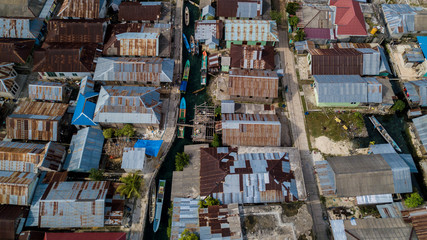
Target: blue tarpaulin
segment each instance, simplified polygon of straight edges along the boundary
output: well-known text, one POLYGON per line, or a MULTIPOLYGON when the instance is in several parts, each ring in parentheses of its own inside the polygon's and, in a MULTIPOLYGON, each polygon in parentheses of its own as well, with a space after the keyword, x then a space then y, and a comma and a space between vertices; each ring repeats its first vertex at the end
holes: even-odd
POLYGON ((180 87, 180 91, 185 92, 186 91, 188 82, 186 81, 182 81, 180 87))
POLYGON ((145 152, 147 155, 157 157, 158 154, 161 146, 163 142, 163 140, 139 140, 135 143, 134 148, 144 148, 146 149, 145 152))

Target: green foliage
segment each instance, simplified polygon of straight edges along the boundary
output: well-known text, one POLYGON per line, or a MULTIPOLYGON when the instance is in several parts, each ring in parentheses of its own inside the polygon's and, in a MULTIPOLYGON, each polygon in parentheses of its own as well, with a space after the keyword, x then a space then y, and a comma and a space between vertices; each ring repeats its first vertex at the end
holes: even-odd
POLYGON ((289 23, 291 26, 295 28, 297 25, 299 21, 299 18, 297 16, 293 16, 289 18, 289 23))
POLYGON ((359 112, 355 112, 354 115, 355 121, 355 125, 359 128, 363 128, 364 126, 364 122, 363 115, 359 112))
POLYGON ((176 156, 175 157, 175 163, 176 171, 182 171, 184 167, 186 167, 188 165, 189 161, 189 155, 183 152, 179 153, 178 152, 176 156))
POLYGON ((220 139, 218 134, 214 134, 212 144, 211 142, 212 146, 213 147, 219 147, 221 144, 220 139))
POLYGON ((121 196, 125 196, 127 198, 131 198, 135 196, 140 198, 140 188, 143 182, 143 178, 139 175, 135 173, 133 173, 121 178, 120 177, 120 181, 125 184, 119 186, 116 191, 119 192, 121 196))
POLYGON ((362 216, 368 216, 379 217, 381 216, 377 208, 375 207, 377 206, 361 206, 359 207, 361 214, 362 212, 362 216))
POLYGON ((99 169, 92 168, 89 172, 90 174, 89 173, 89 178, 94 181, 102 181, 104 178, 103 174, 104 172, 103 170, 99 170, 99 169))
POLYGON ((194 233, 187 229, 185 229, 181 234, 181 238, 180 236, 179 240, 199 240, 199 237, 194 233))
POLYGON ((199 208, 207 208, 209 206, 220 205, 220 201, 219 200, 214 198, 210 196, 208 196, 208 197, 203 200, 204 199, 200 199, 199 202, 199 208))
POLYGON ((216 18, 213 16, 209 16, 208 15, 207 20, 214 20, 216 18))
POLYGON ((219 107, 216 107, 214 111, 215 117, 217 117, 221 115, 221 106, 217 106, 219 107))
POLYGON ((296 36, 295 34, 294 39, 295 42, 299 41, 303 41, 305 37, 306 36, 304 31, 302 29, 298 29, 296 32, 296 36))
POLYGON ((419 194, 418 192, 414 192, 416 193, 412 193, 408 198, 406 198, 404 202, 406 207, 410 208, 414 208, 419 206, 419 205, 423 204, 424 200, 423 199, 419 194))
POLYGON ((278 11, 272 10, 270 13, 270 15, 271 19, 276 21, 277 24, 280 24, 283 18, 283 14, 282 13, 278 11))
POLYGON ((112 138, 115 132, 115 130, 111 128, 107 128, 109 129, 105 129, 103 132, 103 135, 105 139, 107 139, 112 138))
POLYGON ((301 7, 300 6, 298 3, 294 2, 289 2, 286 7, 286 12, 290 15, 295 15, 297 10, 301 7))
POLYGON ((121 136, 133 137, 135 135, 135 131, 132 125, 130 124, 126 124, 124 127, 116 131, 114 134, 116 137, 123 137, 121 136))
POLYGON ((168 224, 167 231, 168 239, 170 239, 171 235, 171 227, 172 223, 173 207, 173 203, 172 201, 171 206, 172 207, 168 208, 168 216, 169 216, 168 220, 168 224))
POLYGON ((406 105, 406 103, 405 102, 401 100, 397 100, 393 106, 392 106, 391 110, 394 111, 399 111, 399 112, 405 109, 406 105))

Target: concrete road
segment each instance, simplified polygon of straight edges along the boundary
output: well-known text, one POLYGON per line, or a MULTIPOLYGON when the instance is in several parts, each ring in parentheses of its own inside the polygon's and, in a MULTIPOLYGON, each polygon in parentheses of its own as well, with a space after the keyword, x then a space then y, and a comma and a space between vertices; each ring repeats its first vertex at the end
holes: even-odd
POLYGON ((284 28, 279 30, 279 37, 280 41, 278 50, 280 54, 282 62, 284 65, 284 76, 282 79, 283 86, 288 86, 288 90, 286 94, 286 99, 289 112, 292 137, 294 146, 300 150, 304 179, 308 196, 307 199, 308 208, 313 218, 313 228, 316 239, 326 240, 329 239, 327 234, 328 224, 327 222, 323 220, 323 212, 319 197, 319 193, 314 175, 313 160, 309 148, 305 125, 305 121, 302 103, 299 91, 298 81, 295 70, 294 53, 289 49, 288 42, 287 30, 284 28))

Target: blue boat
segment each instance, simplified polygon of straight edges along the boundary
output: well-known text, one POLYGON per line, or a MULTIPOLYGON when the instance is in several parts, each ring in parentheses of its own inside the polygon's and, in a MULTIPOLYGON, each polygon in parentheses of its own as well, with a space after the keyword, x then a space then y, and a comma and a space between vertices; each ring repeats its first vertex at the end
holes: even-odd
POLYGON ((179 120, 180 121, 181 121, 185 122, 186 116, 186 102, 184 97, 182 97, 181 100, 180 105, 179 120))
POLYGON ((191 49, 188 41, 184 33, 183 34, 183 40, 186 47, 188 51, 188 53, 191 53, 191 49))
POLYGON ((183 94, 184 93, 186 92, 188 82, 184 80, 181 82, 180 89, 180 90, 183 94))
POLYGON ((153 231, 156 232, 157 232, 158 228, 159 228, 162 210, 163 203, 165 190, 166 184, 166 180, 159 180, 159 184, 158 188, 156 204, 155 209, 155 216, 153 224, 153 231))

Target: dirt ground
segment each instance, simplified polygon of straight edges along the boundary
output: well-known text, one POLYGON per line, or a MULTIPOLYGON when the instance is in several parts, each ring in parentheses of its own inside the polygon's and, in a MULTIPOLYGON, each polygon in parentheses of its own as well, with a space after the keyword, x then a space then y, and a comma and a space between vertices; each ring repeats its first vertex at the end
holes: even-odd
POLYGON ((313 144, 313 148, 314 148, 318 149, 321 153, 330 155, 334 155, 349 156, 350 154, 350 150, 354 149, 353 148, 353 144, 349 141, 340 141, 336 142, 324 136, 319 136, 321 137, 314 138, 312 142, 313 144))
POLYGON ((388 46, 386 47, 392 51, 390 62, 394 65, 394 68, 398 76, 404 80, 415 80, 419 77, 417 73, 415 68, 411 67, 411 68, 404 67, 404 61, 402 55, 402 53, 406 50, 404 49, 410 48, 410 45, 406 45, 402 44, 401 45, 397 45, 390 47, 390 45, 386 45, 388 46))
POLYGON ((297 55, 297 66, 299 74, 300 79, 303 80, 308 80, 309 78, 309 66, 308 62, 307 57, 306 55, 297 55))
POLYGON ((219 105, 222 100, 228 100, 231 98, 228 94, 228 89, 227 85, 228 81, 228 74, 221 73, 221 74, 211 79, 210 82, 208 86, 208 91, 209 95, 214 97, 212 99, 215 105, 219 105))

